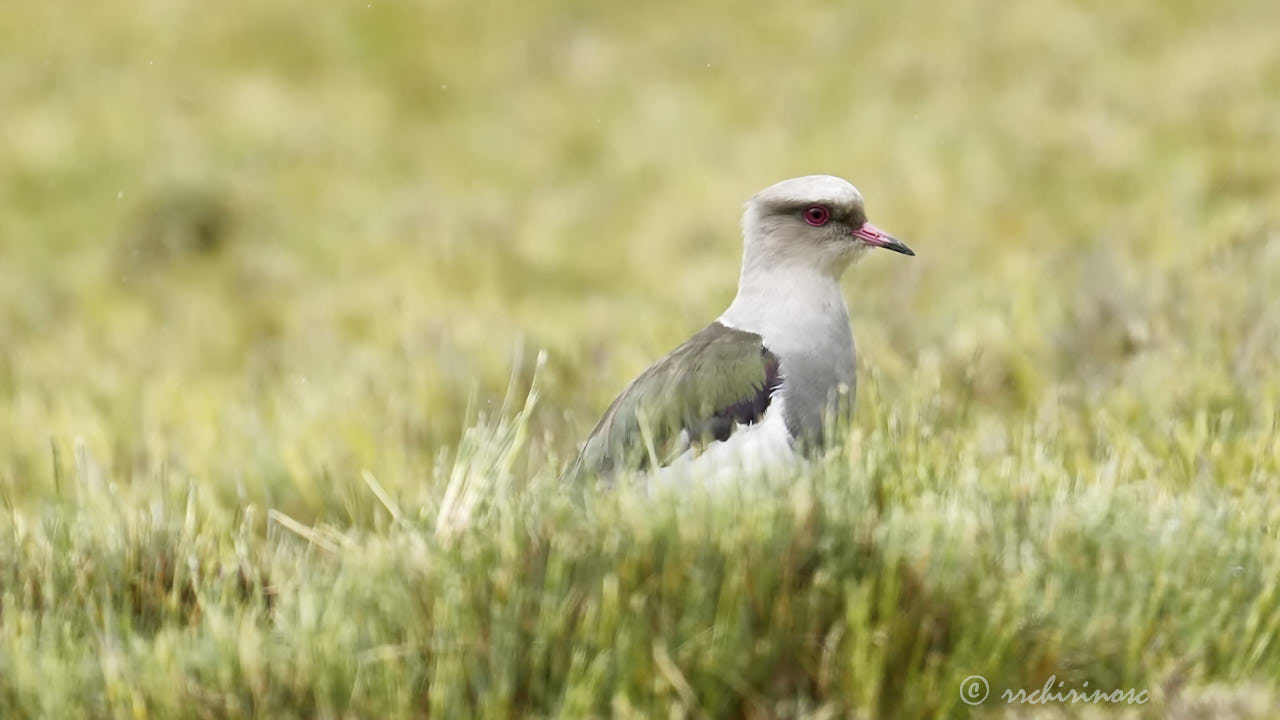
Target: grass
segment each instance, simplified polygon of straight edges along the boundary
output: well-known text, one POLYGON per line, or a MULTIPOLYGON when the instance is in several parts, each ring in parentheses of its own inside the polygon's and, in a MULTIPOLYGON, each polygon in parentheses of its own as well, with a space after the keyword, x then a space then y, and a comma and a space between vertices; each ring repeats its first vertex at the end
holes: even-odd
POLYGON ((1275 2, 924 2, 840 5, 811 1, 748 9, 715 2, 470 4, 432 1, 337 4, 49 1, 8 8, 0 32, 0 488, 0 717, 1058 717, 1062 715, 1275 718, 1280 688, 1280 314, 1280 53, 1275 2), (747 482, 727 494, 563 491, 555 475, 624 382, 723 309, 735 288, 740 201, 774 180, 811 171, 847 175, 865 192, 873 221, 907 240, 919 257, 869 256, 846 280, 861 360, 857 426, 838 448, 788 477, 747 482), (1053 676, 1067 688, 1147 689, 1146 706, 1008 705, 1001 692, 1041 688, 1053 676), (962 679, 986 677, 992 697, 973 708, 960 701, 962 679))

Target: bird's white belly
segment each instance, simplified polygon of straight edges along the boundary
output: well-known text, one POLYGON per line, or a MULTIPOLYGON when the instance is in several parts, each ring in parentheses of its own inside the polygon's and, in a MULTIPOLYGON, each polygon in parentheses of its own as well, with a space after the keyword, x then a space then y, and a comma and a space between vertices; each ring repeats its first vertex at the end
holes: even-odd
POLYGON ((703 448, 689 448, 668 465, 649 473, 652 487, 698 485, 709 488, 726 484, 745 476, 756 475, 778 469, 794 463, 797 458, 785 420, 784 403, 781 397, 775 396, 760 422, 750 425, 739 425, 726 440, 713 442, 703 448))

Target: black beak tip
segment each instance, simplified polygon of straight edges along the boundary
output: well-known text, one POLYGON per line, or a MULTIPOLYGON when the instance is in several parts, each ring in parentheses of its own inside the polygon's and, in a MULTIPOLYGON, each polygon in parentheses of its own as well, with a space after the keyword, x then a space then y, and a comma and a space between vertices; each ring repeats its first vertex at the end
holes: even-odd
POLYGON ((914 251, 905 244, 895 239, 893 242, 884 245, 885 248, 908 256, 915 256, 914 251))

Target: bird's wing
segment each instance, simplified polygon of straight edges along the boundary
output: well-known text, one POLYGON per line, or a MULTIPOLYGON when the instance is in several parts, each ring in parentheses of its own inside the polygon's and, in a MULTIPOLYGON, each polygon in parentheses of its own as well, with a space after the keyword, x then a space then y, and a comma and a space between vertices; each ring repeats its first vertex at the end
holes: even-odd
POLYGON ((581 454, 564 476, 574 477, 583 472, 605 473, 622 468, 642 469, 654 465, 665 465, 687 447, 729 438, 739 424, 746 425, 758 421, 771 403, 773 394, 781 382, 778 357, 765 347, 760 336, 713 322, 637 377, 610 406, 584 444, 581 454))

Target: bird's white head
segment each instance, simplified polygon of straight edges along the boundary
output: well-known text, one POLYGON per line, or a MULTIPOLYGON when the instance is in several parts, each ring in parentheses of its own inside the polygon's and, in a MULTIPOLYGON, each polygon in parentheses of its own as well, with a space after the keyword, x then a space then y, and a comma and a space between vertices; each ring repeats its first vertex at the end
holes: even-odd
POLYGON ((764 189, 747 201, 743 219, 744 248, 743 277, 786 267, 800 267, 837 279, 854 259, 869 247, 881 247, 908 255, 915 255, 905 244, 868 222, 862 194, 845 179, 829 175, 811 175, 781 181, 764 189))

